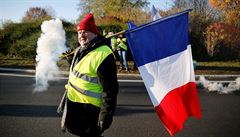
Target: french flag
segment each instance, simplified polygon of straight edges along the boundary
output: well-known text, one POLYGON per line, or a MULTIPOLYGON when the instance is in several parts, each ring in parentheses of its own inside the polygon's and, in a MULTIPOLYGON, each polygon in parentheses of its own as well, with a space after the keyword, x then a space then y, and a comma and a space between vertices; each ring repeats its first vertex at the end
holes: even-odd
POLYGON ((189 43, 188 20, 188 14, 190 10, 186 10, 154 21, 140 26, 136 26, 129 24, 130 29, 125 32, 129 45, 131 51, 136 64, 139 70, 149 95, 157 113, 163 124, 171 136, 182 130, 185 120, 190 116, 192 116, 200 119, 202 117, 200 105, 197 93, 194 73, 191 46, 189 43))

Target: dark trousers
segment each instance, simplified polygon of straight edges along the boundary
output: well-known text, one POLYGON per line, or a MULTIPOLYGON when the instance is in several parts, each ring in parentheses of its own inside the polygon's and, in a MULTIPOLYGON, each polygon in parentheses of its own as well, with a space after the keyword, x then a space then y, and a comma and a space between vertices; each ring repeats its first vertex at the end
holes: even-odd
POLYGON ((69 100, 67 100, 67 105, 66 124, 66 129, 71 133, 81 137, 101 137, 101 133, 99 128, 97 124, 98 124, 98 120, 100 109, 100 108, 90 104, 88 104, 73 102, 69 100))

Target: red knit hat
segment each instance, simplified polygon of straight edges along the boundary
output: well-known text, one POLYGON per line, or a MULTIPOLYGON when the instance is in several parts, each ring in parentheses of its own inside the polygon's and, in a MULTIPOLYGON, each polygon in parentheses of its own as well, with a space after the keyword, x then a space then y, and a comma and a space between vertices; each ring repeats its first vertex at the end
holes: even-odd
POLYGON ((81 21, 77 27, 77 31, 84 30, 86 30, 92 32, 96 34, 100 33, 99 32, 96 26, 93 15, 92 13, 87 13, 89 14, 86 14, 85 18, 81 21))

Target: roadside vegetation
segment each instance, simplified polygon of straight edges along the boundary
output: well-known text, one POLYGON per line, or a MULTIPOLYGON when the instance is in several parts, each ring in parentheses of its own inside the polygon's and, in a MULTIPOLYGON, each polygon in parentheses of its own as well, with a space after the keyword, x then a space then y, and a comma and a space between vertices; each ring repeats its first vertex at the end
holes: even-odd
POLYGON ((240 75, 240 61, 238 60, 234 61, 220 61, 204 62, 197 62, 197 66, 195 72, 195 74, 236 74, 240 75))
MULTIPOLYGON (((235 74, 240 75, 240 61, 214 61, 210 62, 197 62, 197 65, 195 70, 195 74, 199 75, 204 74, 235 74)), ((0 67, 11 68, 20 68, 31 69, 35 69, 36 65, 36 63, 34 59, 30 59, 14 58, 9 58, 1 56, 0 57, 0 67)), ((64 59, 58 62, 58 67, 59 65, 60 70, 64 71, 68 71, 70 66, 69 66, 68 62, 64 59)), ((130 70, 130 73, 139 73, 133 61, 128 61, 129 66, 130 70)), ((120 63, 118 60, 116 63, 118 67, 119 69, 120 67, 120 63)), ((126 73, 128 72, 122 71, 120 72, 122 73, 126 73)))

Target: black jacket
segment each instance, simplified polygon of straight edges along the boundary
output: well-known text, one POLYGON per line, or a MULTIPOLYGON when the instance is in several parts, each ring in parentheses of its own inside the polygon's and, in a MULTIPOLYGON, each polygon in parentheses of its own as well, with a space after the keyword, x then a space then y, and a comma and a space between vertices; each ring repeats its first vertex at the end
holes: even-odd
MULTIPOLYGON (((103 130, 107 129, 111 125, 113 116, 115 110, 117 99, 118 90, 119 86, 118 85, 116 67, 114 55, 110 54, 100 65, 97 71, 97 74, 100 82, 103 89, 102 96, 103 104, 100 108, 90 104, 76 103, 71 101, 67 98, 67 109, 65 125, 68 131, 76 135, 92 136, 96 136, 102 132, 104 132, 99 130, 98 123, 100 120, 103 124, 104 128, 103 130)), ((100 36, 91 41, 87 47, 87 48, 82 49, 79 47, 76 51, 72 61, 71 69, 73 69, 76 64, 88 53, 93 50, 103 45, 110 45, 110 40, 100 36)))

